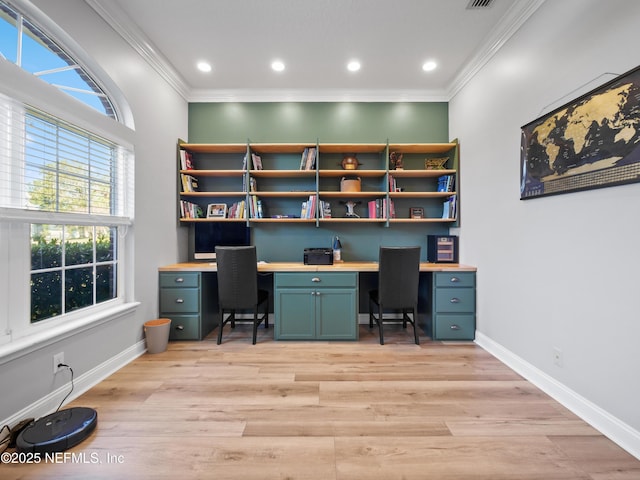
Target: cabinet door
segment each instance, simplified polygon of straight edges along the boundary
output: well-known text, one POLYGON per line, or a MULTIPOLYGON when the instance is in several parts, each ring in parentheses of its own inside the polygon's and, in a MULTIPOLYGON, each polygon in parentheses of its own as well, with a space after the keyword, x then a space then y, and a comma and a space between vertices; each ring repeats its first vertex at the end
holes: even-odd
POLYGON ((274 291, 275 299, 275 337, 277 340, 282 339, 293 339, 302 340, 315 338, 315 290, 295 288, 279 288, 274 291))
POLYGON ((354 340, 358 338, 357 319, 357 300, 356 289, 337 288, 335 289, 318 289, 315 296, 316 302, 316 338, 328 340, 332 339, 337 340, 354 340))

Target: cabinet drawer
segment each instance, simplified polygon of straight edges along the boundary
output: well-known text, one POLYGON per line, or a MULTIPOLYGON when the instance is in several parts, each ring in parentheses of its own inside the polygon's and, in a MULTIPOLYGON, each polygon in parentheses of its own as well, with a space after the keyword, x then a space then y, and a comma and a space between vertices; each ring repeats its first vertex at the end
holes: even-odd
POLYGON ((199 315, 171 315, 167 317, 172 319, 169 340, 199 340, 200 336, 199 327, 200 323, 200 319, 199 315))
POLYGON ((324 272, 303 272, 287 273, 277 272, 275 275, 275 287, 311 287, 315 288, 326 287, 356 287, 357 283, 357 272, 351 272, 330 273, 324 272))
POLYGON ((438 287, 475 287, 475 272, 434 272, 435 284, 438 287))
POLYGON ((450 314, 440 314, 435 317, 434 332, 434 340, 473 340, 475 336, 475 315, 471 314, 462 315, 450 314))
POLYGON ((160 288, 179 287, 198 287, 199 283, 200 273, 190 273, 166 272, 168 273, 162 272, 160 275, 160 288))
POLYGON ((192 312, 197 313, 199 310, 199 289, 195 288, 185 288, 179 289, 165 288, 160 290, 160 314, 163 315, 167 313, 181 313, 192 312))
POLYGON ((475 312, 475 289, 471 288, 437 288, 435 294, 435 312, 475 312))

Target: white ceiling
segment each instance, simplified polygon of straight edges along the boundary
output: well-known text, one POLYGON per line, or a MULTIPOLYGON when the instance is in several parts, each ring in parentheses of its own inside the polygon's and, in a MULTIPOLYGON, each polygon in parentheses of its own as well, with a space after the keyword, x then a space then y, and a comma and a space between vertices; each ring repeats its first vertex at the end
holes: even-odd
POLYGON ((489 59, 545 0, 492 0, 489 7, 469 9, 470 0, 99 0, 84 0, 94 9, 189 101, 261 101, 276 100, 447 101, 489 59), (270 69, 270 62, 277 58, 286 63, 286 69, 278 74, 270 69), (357 59, 363 64, 359 72, 351 73, 345 67, 350 59, 357 59), (209 61, 214 69, 206 74, 197 70, 196 63, 201 60, 209 61), (433 72, 424 72, 421 65, 427 60, 435 60, 439 65, 433 72))

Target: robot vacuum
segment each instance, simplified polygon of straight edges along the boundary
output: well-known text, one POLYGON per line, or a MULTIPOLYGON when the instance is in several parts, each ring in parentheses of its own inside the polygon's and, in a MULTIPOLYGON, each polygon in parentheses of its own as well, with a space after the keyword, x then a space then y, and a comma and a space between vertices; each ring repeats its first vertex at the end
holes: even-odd
POLYGON ((21 431, 16 440, 17 452, 49 453, 60 452, 69 449, 86 439, 97 426, 97 413, 94 409, 83 407, 75 407, 58 411, 41 418, 27 426, 21 431))

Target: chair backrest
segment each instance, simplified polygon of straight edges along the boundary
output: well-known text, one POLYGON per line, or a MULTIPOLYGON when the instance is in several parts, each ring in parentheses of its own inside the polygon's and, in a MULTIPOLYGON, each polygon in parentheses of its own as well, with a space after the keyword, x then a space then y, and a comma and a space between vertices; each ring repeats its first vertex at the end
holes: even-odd
POLYGON ((258 297, 257 280, 257 255, 255 246, 216 246, 216 255, 218 287, 218 299, 220 306, 228 309, 241 308, 252 308, 257 302, 258 297))
POLYGON ((379 302, 386 307, 394 308, 409 307, 416 305, 418 300, 418 291, 420 260, 420 246, 410 247, 379 247, 379 273, 378 294, 379 302))

